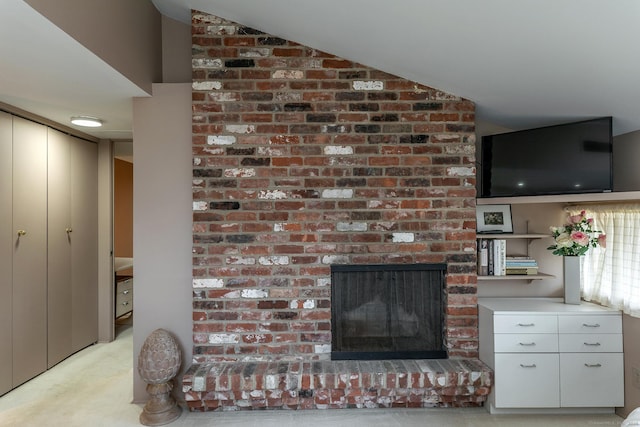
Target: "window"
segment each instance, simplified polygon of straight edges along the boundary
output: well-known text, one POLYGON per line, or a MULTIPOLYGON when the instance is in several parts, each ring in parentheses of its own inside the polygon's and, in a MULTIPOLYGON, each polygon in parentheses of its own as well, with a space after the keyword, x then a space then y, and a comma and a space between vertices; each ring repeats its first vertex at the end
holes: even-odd
POLYGON ((610 205, 571 207, 571 214, 585 210, 588 216, 594 219, 594 228, 603 232, 607 235, 606 248, 595 248, 587 251, 582 268, 583 285, 582 296, 585 300, 599 303, 603 305, 618 309, 635 317, 640 317, 640 204, 626 204, 624 205, 610 205))

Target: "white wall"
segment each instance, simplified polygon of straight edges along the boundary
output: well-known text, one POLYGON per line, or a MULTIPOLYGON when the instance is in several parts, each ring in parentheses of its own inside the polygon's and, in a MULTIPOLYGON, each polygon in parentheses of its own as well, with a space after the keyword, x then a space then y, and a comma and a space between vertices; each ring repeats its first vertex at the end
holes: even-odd
POLYGON ((624 354, 625 368, 625 406, 617 411, 618 415, 625 417, 633 410, 640 406, 640 385, 634 382, 633 368, 640 369, 640 342, 638 338, 640 335, 640 319, 632 317, 627 315, 623 315, 624 354))
MULTIPOLYGON (((147 336, 157 328, 167 329, 174 337, 183 351, 183 371, 190 365, 192 350, 191 290, 192 212, 191 183, 192 179, 191 136, 191 85, 187 83, 172 84, 153 84, 153 96, 149 98, 135 98, 133 104, 134 140, 133 149, 135 166, 134 171, 134 292, 133 329, 134 402, 143 402, 147 400, 144 383, 137 373, 137 360, 140 349, 147 336)), ((177 392, 181 389, 180 381, 176 381, 177 392)))

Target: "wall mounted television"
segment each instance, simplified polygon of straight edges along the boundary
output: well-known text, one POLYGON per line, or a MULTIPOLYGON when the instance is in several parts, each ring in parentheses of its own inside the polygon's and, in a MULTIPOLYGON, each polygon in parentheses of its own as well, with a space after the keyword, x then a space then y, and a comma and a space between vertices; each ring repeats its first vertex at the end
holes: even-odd
POLYGON ((484 136, 481 142, 480 197, 505 197, 610 192, 613 188, 612 154, 612 117, 604 117, 583 121, 520 131, 484 136))

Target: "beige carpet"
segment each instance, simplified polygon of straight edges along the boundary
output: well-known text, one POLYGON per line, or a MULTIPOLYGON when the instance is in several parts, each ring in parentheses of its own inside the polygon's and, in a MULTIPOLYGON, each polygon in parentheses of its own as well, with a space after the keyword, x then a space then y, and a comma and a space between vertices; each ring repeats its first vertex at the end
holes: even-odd
MULTIPOLYGON (((52 369, 0 398, 0 426, 110 427, 139 426, 139 416, 143 407, 131 403, 133 365, 131 324, 124 321, 117 329, 117 339, 112 343, 94 345, 67 359, 52 369)), ((616 426, 621 424, 622 419, 614 415, 594 415, 564 416, 541 415, 537 416, 489 415, 483 408, 455 409, 433 409, 298 411, 272 411, 205 413, 183 413, 179 419, 170 425, 177 427, 235 426, 278 427, 320 426, 343 427, 375 426, 388 427, 434 426, 487 427, 543 427, 616 426)))

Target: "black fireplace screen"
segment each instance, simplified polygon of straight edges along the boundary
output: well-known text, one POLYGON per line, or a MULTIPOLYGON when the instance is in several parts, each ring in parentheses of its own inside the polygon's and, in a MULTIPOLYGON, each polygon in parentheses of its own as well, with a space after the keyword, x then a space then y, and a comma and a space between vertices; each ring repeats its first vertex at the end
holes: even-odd
POLYGON ((446 264, 418 264, 394 265, 336 265, 331 267, 332 360, 369 360, 402 359, 447 358, 444 327, 446 297, 444 292, 446 264))

